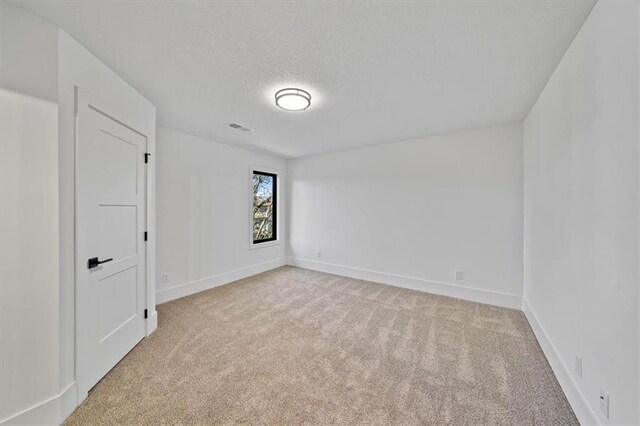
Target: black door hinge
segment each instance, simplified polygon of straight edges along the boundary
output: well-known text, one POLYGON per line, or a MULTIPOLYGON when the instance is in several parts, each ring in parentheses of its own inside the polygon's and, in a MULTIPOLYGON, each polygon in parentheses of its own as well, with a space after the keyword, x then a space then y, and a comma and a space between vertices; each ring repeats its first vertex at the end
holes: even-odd
POLYGON ((144 233, 144 241, 147 241, 148 239, 148 234, 146 230, 144 233))
POLYGON ((147 319, 148 317, 148 311, 146 308, 144 311, 144 318, 147 319))
POLYGON ((145 164, 148 163, 149 157, 152 154, 150 153, 145 153, 144 156, 144 160, 145 164))

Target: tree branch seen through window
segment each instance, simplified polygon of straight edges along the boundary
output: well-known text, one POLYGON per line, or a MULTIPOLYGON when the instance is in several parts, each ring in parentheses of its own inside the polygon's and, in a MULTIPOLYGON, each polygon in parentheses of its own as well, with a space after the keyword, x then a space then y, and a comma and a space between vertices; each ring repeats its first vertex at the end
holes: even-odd
POLYGON ((277 175, 264 172, 254 171, 252 180, 253 198, 253 243, 259 243, 277 240, 277 175))

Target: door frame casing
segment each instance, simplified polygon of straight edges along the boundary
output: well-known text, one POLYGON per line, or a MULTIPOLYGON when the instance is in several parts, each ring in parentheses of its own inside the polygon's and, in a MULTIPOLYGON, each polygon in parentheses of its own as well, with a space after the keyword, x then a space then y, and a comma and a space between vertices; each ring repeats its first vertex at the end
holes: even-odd
POLYGON ((82 387, 85 380, 83 373, 79 366, 84 358, 80 351, 84 345, 78 342, 84 337, 80 331, 81 315, 81 303, 86 302, 80 296, 79 268, 85 267, 83 259, 79 259, 79 254, 77 249, 78 237, 78 146, 78 124, 79 102, 85 98, 98 99, 101 105, 101 109, 116 120, 120 117, 133 117, 132 121, 125 120, 121 121, 146 137, 147 141, 147 147, 146 151, 150 156, 145 168, 145 218, 147 237, 145 255, 145 293, 144 308, 148 312, 145 321, 145 336, 149 336, 157 327, 157 313, 155 305, 155 175, 155 108, 152 113, 154 120, 136 120, 137 117, 143 117, 150 114, 141 114, 135 111, 121 111, 122 107, 117 111, 112 110, 108 102, 104 102, 79 86, 74 86, 74 201, 74 254, 75 334, 75 375, 78 396, 77 405, 81 404, 87 396, 89 389, 82 387))

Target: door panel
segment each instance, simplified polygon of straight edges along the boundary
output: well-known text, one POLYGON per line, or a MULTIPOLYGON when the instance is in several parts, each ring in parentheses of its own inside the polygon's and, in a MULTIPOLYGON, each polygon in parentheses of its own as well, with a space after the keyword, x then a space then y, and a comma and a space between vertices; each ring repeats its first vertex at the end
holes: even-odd
POLYGON ((138 227, 137 220, 138 213, 137 206, 127 205, 109 205, 101 204, 99 207, 99 220, 98 220, 100 232, 98 239, 100 243, 96 248, 100 258, 113 258, 115 262, 137 255, 138 251, 137 231, 138 227))
POLYGON ((77 321, 78 377, 79 392, 82 396, 145 336, 144 312, 146 295, 146 249, 144 240, 146 208, 146 169, 143 158, 147 148, 147 137, 127 124, 127 118, 85 92, 79 90, 77 101, 77 141, 76 220, 77 321), (110 260, 95 267, 88 268, 88 259, 96 257, 101 261, 110 260))
POLYGON ((132 267, 119 271, 112 275, 106 276, 99 280, 97 296, 102 300, 107 301, 121 301, 122 303, 115 304, 109 303, 101 303, 99 315, 99 333, 98 335, 99 343, 103 343, 112 333, 135 318, 137 314, 138 299, 137 294, 137 266, 132 267))
MULTIPOLYGON (((99 190, 105 193, 128 194, 134 195, 138 193, 138 175, 139 171, 137 169, 138 145, 130 143, 128 140, 101 129, 97 136, 96 151, 95 153, 97 157, 103 159, 102 166, 96 169, 96 185, 99 190)), ((103 119, 101 124, 106 126, 110 124, 103 119)))

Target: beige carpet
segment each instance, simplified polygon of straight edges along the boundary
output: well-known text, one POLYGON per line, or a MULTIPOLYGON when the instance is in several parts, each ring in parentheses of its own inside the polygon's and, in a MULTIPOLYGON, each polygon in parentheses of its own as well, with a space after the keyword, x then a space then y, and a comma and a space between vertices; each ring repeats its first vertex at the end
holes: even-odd
POLYGON ((363 424, 448 424, 569 425, 578 424, 522 312, 289 267, 285 267, 159 306, 159 328, 151 337, 144 340, 91 391, 88 398, 69 418, 67 424, 363 424))

